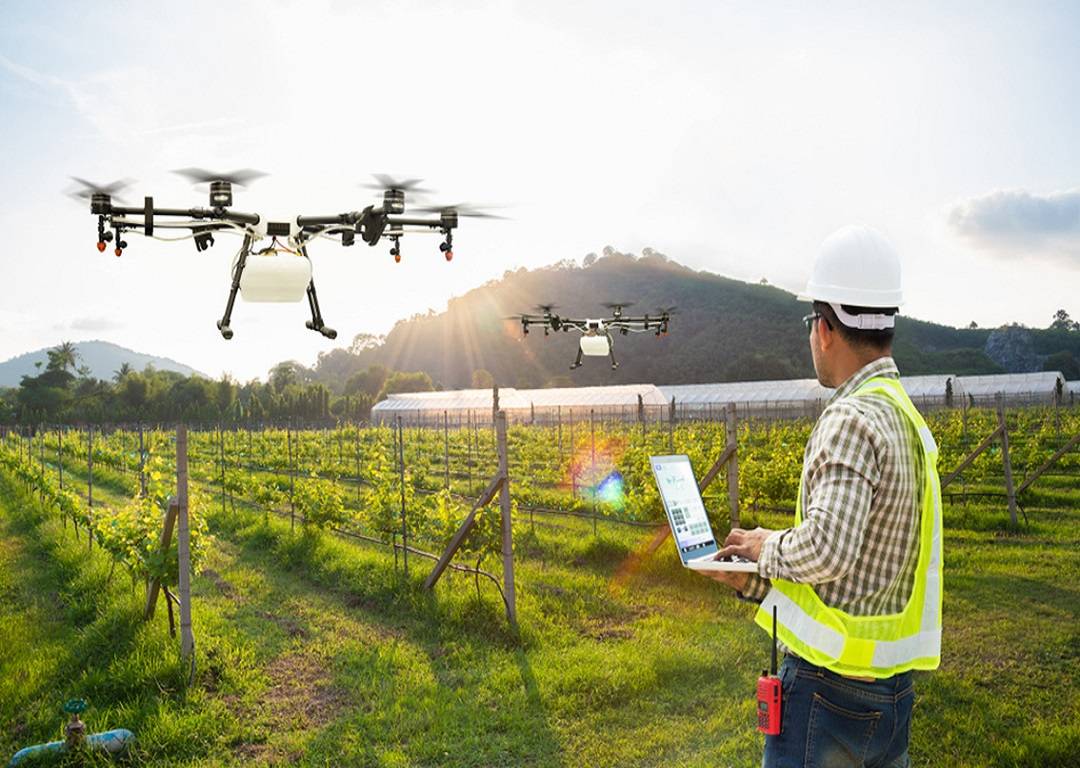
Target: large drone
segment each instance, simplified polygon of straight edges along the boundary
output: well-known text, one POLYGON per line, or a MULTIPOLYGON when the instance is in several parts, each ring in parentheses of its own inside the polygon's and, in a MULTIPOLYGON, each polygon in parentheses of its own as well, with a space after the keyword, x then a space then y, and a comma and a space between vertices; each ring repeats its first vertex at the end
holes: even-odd
POLYGON ((570 367, 571 371, 582 366, 582 356, 609 356, 612 370, 619 368, 613 350, 612 330, 616 330, 621 334, 652 332, 658 337, 668 334, 668 325, 672 314, 676 313, 676 307, 661 308, 652 313, 638 317, 624 316, 623 309, 634 305, 630 302, 602 304, 613 312, 611 318, 581 319, 561 317, 552 311, 557 308, 554 304, 540 305, 534 308, 540 311, 542 315, 528 314, 516 315, 509 319, 520 320, 524 336, 528 335, 530 325, 542 325, 546 337, 551 331, 560 332, 578 331, 581 335, 580 342, 574 363, 570 367))
POLYGON ((324 324, 315 288, 307 246, 315 238, 327 238, 346 247, 354 245, 358 236, 371 247, 385 237, 393 243, 390 252, 396 262, 401 262, 401 237, 408 232, 438 232, 444 237, 438 248, 449 262, 453 256, 453 232, 461 217, 500 218, 468 204, 417 207, 411 210, 436 215, 428 218, 405 216, 405 193, 420 195, 430 192, 419 187, 420 179, 398 180, 383 174, 375 174, 376 183, 361 186, 382 191, 382 205, 369 205, 362 210, 329 215, 301 215, 287 221, 269 221, 257 214, 231 210, 234 186, 241 187, 266 174, 249 169, 222 174, 192 167, 175 171, 196 184, 209 183, 209 207, 179 208, 156 208, 152 197, 146 196, 142 206, 115 205, 114 200, 123 203, 118 194, 132 183, 125 180, 102 186, 73 177, 81 187, 71 195, 89 201, 91 212, 98 217, 98 250, 104 252, 109 242, 113 242, 115 256, 120 257, 129 244, 122 238, 125 232, 135 232, 162 240, 192 239, 199 253, 214 245, 217 233, 234 233, 244 238, 232 265, 232 280, 224 315, 216 324, 224 339, 232 339, 231 317, 238 291, 246 302, 301 302, 306 296, 312 317, 305 326, 331 340, 338 333, 324 324), (160 231, 189 230, 178 237, 162 237, 160 231), (256 244, 269 238, 270 244, 256 250, 256 244))

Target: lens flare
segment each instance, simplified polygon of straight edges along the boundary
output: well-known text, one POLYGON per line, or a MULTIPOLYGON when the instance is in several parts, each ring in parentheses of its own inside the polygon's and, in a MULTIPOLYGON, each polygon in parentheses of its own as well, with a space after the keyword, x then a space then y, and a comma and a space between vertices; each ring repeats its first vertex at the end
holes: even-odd
POLYGON ((615 508, 620 510, 625 506, 624 487, 624 482, 621 474, 618 470, 614 470, 605 477, 598 485, 596 489, 596 496, 599 500, 610 504, 615 508))

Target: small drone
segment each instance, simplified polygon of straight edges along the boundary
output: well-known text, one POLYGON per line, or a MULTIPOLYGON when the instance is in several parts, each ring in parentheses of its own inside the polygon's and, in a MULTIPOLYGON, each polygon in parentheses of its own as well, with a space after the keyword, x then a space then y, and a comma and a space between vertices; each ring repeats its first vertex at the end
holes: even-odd
POLYGON ((234 186, 242 187, 266 174, 249 169, 220 174, 193 167, 174 171, 196 184, 209 183, 209 208, 156 208, 152 197, 146 196, 141 208, 114 204, 114 199, 123 203, 118 194, 132 183, 128 179, 102 186, 72 176, 81 187, 70 196, 90 202, 91 213, 98 217, 97 249, 104 253, 108 242, 114 242, 114 255, 121 256, 128 245, 122 235, 130 230, 165 241, 192 239, 199 253, 214 245, 216 232, 243 235, 243 242, 232 264, 232 280, 224 315, 216 324, 224 339, 232 339, 231 317, 238 291, 246 302, 301 302, 306 296, 312 316, 305 326, 332 340, 338 333, 324 324, 315 288, 307 244, 318 237, 329 239, 347 247, 355 245, 357 235, 371 247, 385 237, 393 243, 390 252, 396 262, 401 262, 401 237, 408 232, 439 232, 444 238, 439 247, 447 262, 453 258, 453 232, 460 217, 501 218, 469 204, 418 207, 413 210, 438 216, 429 218, 404 217, 406 193, 422 195, 430 191, 419 188, 420 179, 398 180, 384 174, 375 174, 376 183, 361 186, 382 191, 382 204, 336 215, 298 216, 288 221, 269 221, 258 214, 231 210, 234 186), (178 237, 161 237, 160 230, 189 230, 189 234, 178 237), (269 238, 270 244, 257 250, 254 245, 269 238))
POLYGON ((574 363, 570 367, 571 371, 582 366, 582 356, 609 356, 613 370, 618 368, 613 349, 612 329, 623 335, 653 331, 657 337, 667 334, 670 318, 678 308, 672 307, 657 309, 655 313, 637 317, 623 316, 623 309, 634 305, 630 302, 604 303, 604 307, 612 311, 612 318, 586 319, 565 318, 553 313, 556 306, 551 304, 535 306, 543 315, 525 314, 512 316, 508 319, 521 320, 523 335, 528 335, 530 325, 542 325, 545 337, 552 331, 558 332, 574 330, 582 334, 574 363))

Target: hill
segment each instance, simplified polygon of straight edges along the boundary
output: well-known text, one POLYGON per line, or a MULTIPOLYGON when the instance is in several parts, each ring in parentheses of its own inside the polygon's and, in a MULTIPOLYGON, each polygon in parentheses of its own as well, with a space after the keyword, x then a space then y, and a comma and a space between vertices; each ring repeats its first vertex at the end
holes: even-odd
MULTIPOLYGON (((79 358, 79 364, 89 367, 92 376, 99 379, 107 380, 112 378, 116 370, 126 363, 134 370, 141 371, 149 364, 158 370, 174 371, 186 376, 200 373, 194 369, 170 359, 137 352, 106 341, 93 340, 75 343, 79 358)), ((47 361, 47 349, 42 349, 23 354, 0 363, 0 387, 17 387, 24 375, 36 375, 40 372, 34 364, 41 362, 43 368, 47 361)))
MULTIPOLYGON (((682 266, 653 251, 646 256, 611 253, 583 267, 570 260, 535 270, 518 269, 448 302, 447 312, 418 315, 399 322, 380 343, 323 353, 315 367, 315 377, 338 389, 350 375, 376 363, 395 370, 424 371, 445 388, 469 387, 474 370, 487 369, 502 386, 590 385, 641 382, 672 384, 807 377, 814 375, 802 318, 809 308, 788 292, 766 284, 750 284, 682 266), (587 359, 584 367, 572 372, 568 369, 576 352, 577 334, 553 334, 547 338, 539 330, 522 339, 520 325, 505 318, 548 302, 558 303, 561 314, 604 316, 604 301, 634 301, 634 313, 672 305, 680 307, 668 337, 641 334, 615 337, 615 350, 621 367, 613 372, 601 359, 587 359)), ((1025 329, 1013 326, 1002 329, 960 329, 903 317, 899 318, 895 356, 904 374, 944 373, 969 374, 1040 369, 1049 356, 1063 353, 1067 360, 1080 359, 1080 332, 1025 329)))

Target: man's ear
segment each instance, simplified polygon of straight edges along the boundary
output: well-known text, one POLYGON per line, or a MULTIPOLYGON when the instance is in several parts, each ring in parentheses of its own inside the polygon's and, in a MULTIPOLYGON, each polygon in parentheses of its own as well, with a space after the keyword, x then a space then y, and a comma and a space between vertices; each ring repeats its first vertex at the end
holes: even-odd
POLYGON ((822 317, 818 322, 817 331, 820 345, 823 350, 829 350, 836 340, 837 333, 826 318, 822 317))

